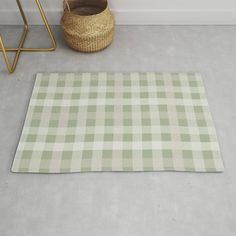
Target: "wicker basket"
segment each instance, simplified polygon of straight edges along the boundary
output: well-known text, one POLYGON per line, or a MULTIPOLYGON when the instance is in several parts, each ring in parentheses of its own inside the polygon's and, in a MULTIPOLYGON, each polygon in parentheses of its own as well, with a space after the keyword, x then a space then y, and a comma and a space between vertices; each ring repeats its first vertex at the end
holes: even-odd
POLYGON ((84 52, 93 52, 101 50, 107 47, 113 41, 115 25, 115 19, 108 6, 107 0, 64 0, 64 14, 61 20, 61 28, 62 28, 65 40, 70 47, 76 50, 84 52))

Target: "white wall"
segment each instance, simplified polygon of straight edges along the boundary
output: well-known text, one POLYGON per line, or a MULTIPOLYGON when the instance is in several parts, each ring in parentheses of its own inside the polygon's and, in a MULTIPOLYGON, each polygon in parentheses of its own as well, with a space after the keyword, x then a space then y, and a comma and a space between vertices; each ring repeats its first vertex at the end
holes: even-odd
MULTIPOLYGON (((110 0, 110 5, 116 15, 118 24, 236 24, 236 0, 110 0)), ((20 18, 18 17, 16 4, 16 0, 1 0, 0 13, 0 24, 17 24, 20 18)), ((41 0, 51 24, 59 24, 59 21, 61 13, 62 0, 41 0)), ((40 24, 39 18, 38 14, 35 13, 36 7, 34 0, 21 0, 28 15, 29 20, 34 24, 40 24)))

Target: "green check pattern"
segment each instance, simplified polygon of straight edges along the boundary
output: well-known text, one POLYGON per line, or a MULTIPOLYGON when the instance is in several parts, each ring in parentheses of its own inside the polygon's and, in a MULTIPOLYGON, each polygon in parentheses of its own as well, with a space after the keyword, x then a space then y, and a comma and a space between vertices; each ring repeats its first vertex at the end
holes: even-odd
POLYGON ((16 153, 12 168, 12 172, 59 173, 101 171, 183 171, 220 172, 224 170, 214 125, 209 111, 208 104, 201 76, 196 73, 70 73, 61 74, 54 73, 50 74, 38 74, 36 80, 29 106, 21 138, 16 153))

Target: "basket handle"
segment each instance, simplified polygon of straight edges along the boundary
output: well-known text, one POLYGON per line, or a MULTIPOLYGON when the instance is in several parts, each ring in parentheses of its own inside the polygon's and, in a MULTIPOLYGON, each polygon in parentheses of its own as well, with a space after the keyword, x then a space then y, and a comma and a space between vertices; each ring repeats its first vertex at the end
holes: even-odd
POLYGON ((70 6, 68 2, 68 0, 64 0, 64 6, 65 4, 64 11, 67 9, 70 13, 71 11, 71 10, 70 6))

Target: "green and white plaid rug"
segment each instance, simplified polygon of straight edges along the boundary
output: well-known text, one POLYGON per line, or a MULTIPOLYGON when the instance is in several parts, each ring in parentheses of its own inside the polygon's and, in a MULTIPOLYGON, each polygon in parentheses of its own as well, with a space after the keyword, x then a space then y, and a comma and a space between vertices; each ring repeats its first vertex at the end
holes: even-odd
POLYGON ((191 73, 94 73, 75 73, 59 74, 38 74, 35 84, 22 134, 12 167, 12 172, 58 173, 100 171, 158 171, 163 170, 178 171, 220 172, 224 170, 214 125, 210 114, 203 84, 199 74, 191 73))

